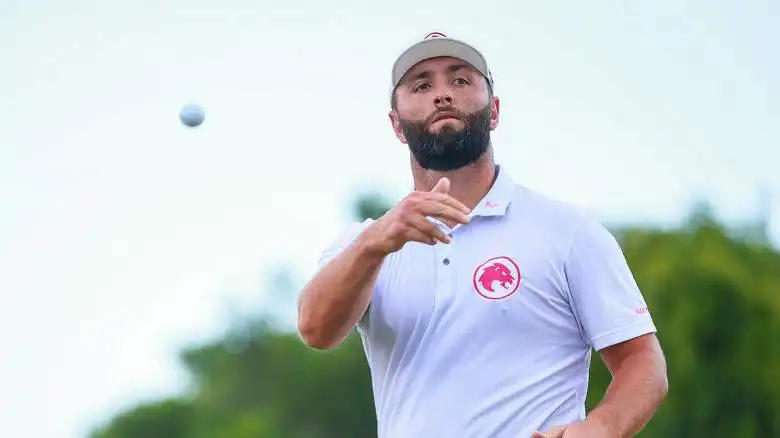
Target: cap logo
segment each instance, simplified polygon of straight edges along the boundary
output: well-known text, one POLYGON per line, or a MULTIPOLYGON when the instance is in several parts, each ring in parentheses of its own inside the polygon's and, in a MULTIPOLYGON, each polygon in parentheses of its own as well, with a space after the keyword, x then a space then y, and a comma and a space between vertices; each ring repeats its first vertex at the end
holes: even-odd
POLYGON ((446 38, 446 35, 443 34, 439 32, 432 32, 427 35, 426 36, 424 39, 442 38, 446 38))

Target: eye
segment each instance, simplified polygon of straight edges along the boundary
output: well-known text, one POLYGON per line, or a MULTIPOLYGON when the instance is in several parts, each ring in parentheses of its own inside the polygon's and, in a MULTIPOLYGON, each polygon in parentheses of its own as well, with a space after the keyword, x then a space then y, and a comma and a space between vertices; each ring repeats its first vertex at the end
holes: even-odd
POLYGON ((466 79, 462 77, 458 77, 453 80, 453 82, 457 85, 462 86, 466 86, 470 84, 470 82, 466 79))
POLYGON ((413 89, 414 92, 419 92, 427 90, 430 86, 430 84, 426 82, 424 82, 415 86, 413 89))

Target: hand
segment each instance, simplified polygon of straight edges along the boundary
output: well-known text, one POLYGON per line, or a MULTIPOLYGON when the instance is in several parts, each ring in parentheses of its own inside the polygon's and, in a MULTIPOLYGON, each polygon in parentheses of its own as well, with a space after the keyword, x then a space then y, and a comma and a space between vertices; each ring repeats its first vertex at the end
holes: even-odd
POLYGON ((537 432, 539 431, 533 433, 531 438, 563 438, 566 431, 569 425, 562 425, 560 426, 556 426, 549 429, 544 432, 537 432))
POLYGON ((432 245, 438 242, 449 243, 451 239, 426 217, 431 217, 444 221, 450 221, 462 224, 468 223, 470 219, 468 215, 470 209, 448 194, 451 182, 446 178, 441 178, 436 185, 430 192, 416 191, 407 196, 393 208, 371 225, 364 234, 365 241, 372 250, 384 255, 400 250, 407 242, 414 241, 432 245))
POLYGON ((544 432, 534 432, 531 438, 609 438, 618 437, 613 433, 609 429, 588 421, 584 421, 565 425, 555 426, 544 432))

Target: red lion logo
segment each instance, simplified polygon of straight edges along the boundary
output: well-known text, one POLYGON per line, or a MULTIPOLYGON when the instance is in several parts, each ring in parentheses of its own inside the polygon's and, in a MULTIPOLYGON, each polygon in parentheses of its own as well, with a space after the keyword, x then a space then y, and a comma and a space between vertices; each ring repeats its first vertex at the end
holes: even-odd
POLYGON ((493 288, 493 282, 499 282, 502 288, 508 289, 515 280, 510 269, 503 264, 496 262, 490 266, 486 267, 478 279, 479 282, 485 290, 492 292, 496 292, 493 288))

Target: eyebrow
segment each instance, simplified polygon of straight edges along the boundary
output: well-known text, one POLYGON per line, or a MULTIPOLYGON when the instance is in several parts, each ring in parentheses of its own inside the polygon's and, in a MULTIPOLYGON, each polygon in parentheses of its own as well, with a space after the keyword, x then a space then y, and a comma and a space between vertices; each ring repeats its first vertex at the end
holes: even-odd
MULTIPOLYGON (((425 70, 415 74, 410 77, 409 80, 411 82, 421 79, 431 78, 432 72, 429 70, 425 70)), ((447 67, 446 70, 448 73, 452 73, 456 72, 460 70, 468 69, 471 67, 467 64, 463 63, 457 63, 459 64, 454 64, 447 67)))

